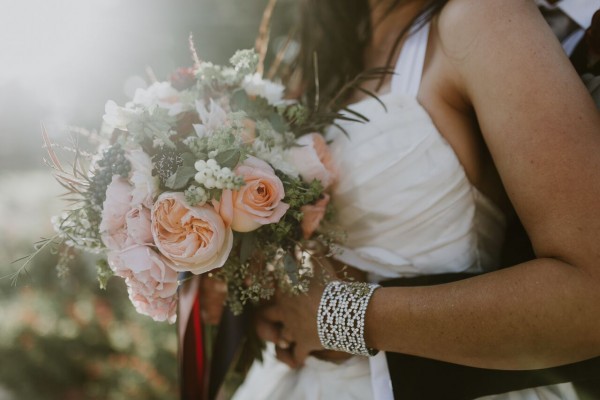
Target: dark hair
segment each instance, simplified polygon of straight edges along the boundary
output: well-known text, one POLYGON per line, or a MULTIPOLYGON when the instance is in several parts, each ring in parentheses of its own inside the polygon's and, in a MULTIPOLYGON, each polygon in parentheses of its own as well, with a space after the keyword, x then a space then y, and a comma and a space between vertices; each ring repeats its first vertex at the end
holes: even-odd
MULTIPOLYGON (((371 37, 370 7, 369 0, 301 0, 299 31, 300 50, 295 66, 300 75, 299 80, 309 103, 314 99, 317 91, 315 80, 315 55, 317 67, 319 86, 318 91, 321 99, 329 99, 336 95, 344 86, 364 71, 363 53, 371 37)), ((431 20, 449 0, 426 0, 419 12, 399 34, 389 55, 386 67, 392 67, 392 58, 401 40, 414 24, 423 24, 431 20)), ((389 11, 396 7, 416 0, 394 0, 389 7, 389 11)))

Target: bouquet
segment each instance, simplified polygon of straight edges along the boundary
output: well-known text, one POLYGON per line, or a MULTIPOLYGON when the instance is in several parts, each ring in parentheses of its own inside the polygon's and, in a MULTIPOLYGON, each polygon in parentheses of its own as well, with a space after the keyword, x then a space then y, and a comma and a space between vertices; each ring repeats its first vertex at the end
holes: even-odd
POLYGON ((307 239, 326 244, 341 237, 330 222, 332 213, 327 192, 336 175, 322 131, 338 114, 317 115, 299 102, 285 99, 283 85, 263 78, 257 71, 259 56, 254 50, 242 50, 235 53, 227 66, 197 61, 195 67, 177 70, 167 81, 153 83, 147 89, 138 89, 132 101, 121 107, 112 101, 107 102, 101 132, 89 136, 95 147, 88 154, 75 145, 72 168, 64 168, 44 131, 44 138, 56 179, 67 189, 71 206, 53 220, 57 236, 46 243, 61 244, 64 264, 74 249, 98 254, 98 276, 101 285, 105 285, 109 277, 115 275, 125 280, 130 298, 137 311, 159 321, 175 322, 178 289, 183 273, 200 274, 211 273, 228 283, 228 304, 234 313, 240 313, 246 302, 269 298, 277 287, 295 293, 304 291, 312 273, 310 264, 303 259, 307 239))

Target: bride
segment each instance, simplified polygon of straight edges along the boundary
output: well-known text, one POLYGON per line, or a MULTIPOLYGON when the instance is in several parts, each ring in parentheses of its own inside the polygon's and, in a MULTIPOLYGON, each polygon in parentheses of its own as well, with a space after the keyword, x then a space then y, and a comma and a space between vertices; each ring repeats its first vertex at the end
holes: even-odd
MULTIPOLYGON (((347 134, 331 129, 333 158, 341 175, 331 196, 348 239, 326 266, 348 265, 364 272, 364 280, 372 284, 330 282, 326 287, 315 281, 307 296, 282 297, 262 310, 257 326, 258 334, 277 345, 268 349, 263 363, 255 363, 234 399, 384 399, 399 398, 416 374, 391 377, 390 354, 397 353, 480 369, 505 370, 531 370, 578 362, 600 356, 600 246, 600 117, 579 78, 531 0, 302 0, 302 49, 298 62, 304 92, 314 96, 313 54, 318 54, 320 97, 330 96, 363 70, 390 65, 395 73, 365 84, 367 90, 378 93, 379 101, 358 91, 345 100, 351 109, 369 118, 367 124, 342 123, 347 134), (513 262, 502 270, 500 255, 506 229, 518 216, 530 238, 535 256, 513 262), (451 273, 467 279, 431 286, 417 283, 420 276, 446 276, 451 273), (418 279, 407 287, 379 287, 375 282, 418 279)), ((515 390, 489 399, 578 399, 571 383, 515 390)), ((440 386, 442 377, 424 370, 419 377, 423 388, 440 386)), ((507 236, 507 244, 515 250, 517 241, 507 236)), ((473 380, 465 386, 482 384, 473 380)))

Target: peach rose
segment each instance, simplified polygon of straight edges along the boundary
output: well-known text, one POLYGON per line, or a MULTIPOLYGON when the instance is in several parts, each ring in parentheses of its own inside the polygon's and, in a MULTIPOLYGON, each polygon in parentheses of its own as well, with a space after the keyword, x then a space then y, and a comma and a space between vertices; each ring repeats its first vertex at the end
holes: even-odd
POLYGON ((109 265, 116 275, 125 278, 130 298, 136 309, 139 313, 150 316, 157 321, 164 321, 175 322, 177 301, 176 293, 178 285, 177 274, 170 261, 146 246, 135 246, 126 250, 110 252, 108 256, 109 265))
POLYGON ((301 207, 301 211, 303 214, 303 218, 301 222, 301 227, 303 234, 304 239, 309 239, 312 235, 318 228, 321 222, 325 215, 327 206, 330 200, 330 196, 324 193, 324 196, 313 204, 305 205, 301 207))
POLYGON ((152 218, 151 228, 155 243, 160 252, 174 263, 174 268, 178 271, 189 271, 195 274, 200 274, 222 266, 228 258, 233 242, 233 234, 230 227, 226 226, 220 216, 211 206, 193 207, 188 206, 183 193, 173 193, 167 192, 159 196, 152 210, 151 220, 152 218))
POLYGON ((330 186, 333 182, 336 175, 328 146, 323 136, 317 133, 312 133, 300 137, 296 142, 297 146, 291 148, 288 153, 290 161, 297 169, 302 178, 305 182, 309 183, 316 179, 320 181, 324 189, 330 186))
POLYGON ((132 186, 124 179, 115 175, 106 190, 106 199, 103 204, 99 229, 103 243, 110 249, 120 249, 124 246, 127 237, 124 228, 126 221, 126 215, 130 210, 130 204, 132 196, 132 186))
POLYGON ((236 175, 244 177, 245 184, 239 191, 223 190, 220 201, 215 203, 215 207, 227 225, 235 231, 242 232, 248 232, 256 229, 263 225, 277 223, 288 210, 289 205, 282 202, 285 195, 282 182, 275 174, 274 170, 266 162, 251 156, 235 169, 236 175))

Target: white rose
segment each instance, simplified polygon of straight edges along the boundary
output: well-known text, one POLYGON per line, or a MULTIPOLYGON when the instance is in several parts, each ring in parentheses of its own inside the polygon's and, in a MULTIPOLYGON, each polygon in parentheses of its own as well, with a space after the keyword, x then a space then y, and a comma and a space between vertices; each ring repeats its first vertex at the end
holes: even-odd
POLYGON ((135 105, 140 105, 145 108, 149 108, 153 106, 157 106, 161 108, 169 110, 169 115, 175 115, 183 111, 183 106, 180 100, 180 94, 177 90, 173 88, 169 82, 155 82, 147 88, 138 88, 135 92, 132 102, 135 105))
POLYGON ((249 96, 259 96, 264 98, 272 105, 280 105, 283 101, 283 95, 285 88, 283 85, 262 78, 260 74, 249 75, 245 77, 242 83, 242 86, 249 96))
POLYGON ((158 177, 152 175, 153 166, 151 158, 142 150, 137 149, 126 152, 126 157, 131 164, 132 172, 130 180, 134 187, 132 193, 131 205, 136 206, 142 204, 148 208, 151 209, 153 205, 153 199, 158 195, 159 189, 159 184, 158 177))
POLYGON ((115 129, 126 130, 128 124, 140 113, 138 111, 119 106, 114 101, 110 100, 105 103, 105 113, 103 116, 103 122, 102 131, 109 134, 113 132, 115 129))

